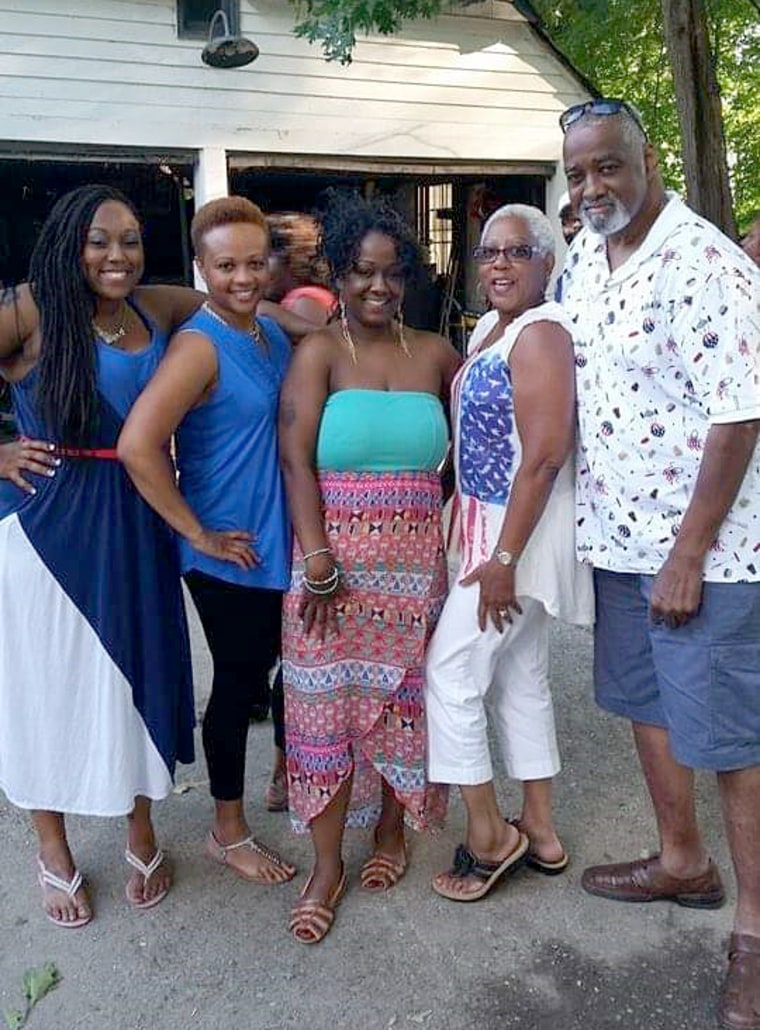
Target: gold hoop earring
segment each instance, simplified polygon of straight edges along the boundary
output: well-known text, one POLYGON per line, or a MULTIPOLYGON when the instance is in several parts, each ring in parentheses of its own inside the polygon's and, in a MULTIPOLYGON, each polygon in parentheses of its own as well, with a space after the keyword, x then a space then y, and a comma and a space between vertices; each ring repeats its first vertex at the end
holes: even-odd
POLYGON ((402 351, 407 357, 411 357, 410 351, 405 333, 405 326, 402 307, 400 305, 396 316, 397 320, 398 336, 399 345, 402 351))
POLYGON ((348 322, 345 301, 341 292, 338 299, 339 301, 339 313, 341 332, 342 338, 351 356, 352 363, 356 365, 358 362, 356 351, 356 346, 351 334, 348 322))

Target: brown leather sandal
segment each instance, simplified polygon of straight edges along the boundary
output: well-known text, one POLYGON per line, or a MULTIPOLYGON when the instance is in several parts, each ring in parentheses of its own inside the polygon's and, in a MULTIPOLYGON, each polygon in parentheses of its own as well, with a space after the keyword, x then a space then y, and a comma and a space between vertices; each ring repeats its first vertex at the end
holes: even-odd
POLYGON ((389 890, 394 887, 405 874, 407 867, 406 849, 404 851, 403 860, 398 860, 380 852, 373 853, 363 864, 360 875, 361 885, 364 890, 377 893, 389 890))
POLYGON ((332 927, 335 917, 335 911, 345 892, 347 881, 345 872, 342 868, 338 882, 326 900, 302 898, 308 890, 313 878, 313 872, 301 892, 302 899, 292 908, 288 928, 295 939, 304 944, 316 944, 322 941, 332 927))

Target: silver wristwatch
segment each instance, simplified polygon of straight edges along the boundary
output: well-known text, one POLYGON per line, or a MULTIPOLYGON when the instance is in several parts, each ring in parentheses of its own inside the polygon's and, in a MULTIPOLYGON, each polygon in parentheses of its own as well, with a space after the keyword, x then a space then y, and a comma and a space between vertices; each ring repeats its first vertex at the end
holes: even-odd
POLYGON ((509 551, 501 549, 496 549, 493 554, 493 559, 503 566, 508 567, 516 564, 518 556, 509 551))

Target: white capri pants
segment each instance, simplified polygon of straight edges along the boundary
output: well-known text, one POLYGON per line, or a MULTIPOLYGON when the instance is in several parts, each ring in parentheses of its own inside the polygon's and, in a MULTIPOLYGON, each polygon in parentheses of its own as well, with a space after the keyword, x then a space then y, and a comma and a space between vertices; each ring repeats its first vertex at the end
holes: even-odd
POLYGON ((455 580, 428 650, 427 668, 428 775, 431 782, 474 786, 494 779, 487 735, 487 711, 492 718, 508 775, 521 781, 554 777, 560 767, 548 673, 549 617, 540 601, 520 596, 521 615, 512 612, 513 620, 500 635, 489 619, 486 631, 480 631, 477 619, 479 585, 463 587, 455 580))

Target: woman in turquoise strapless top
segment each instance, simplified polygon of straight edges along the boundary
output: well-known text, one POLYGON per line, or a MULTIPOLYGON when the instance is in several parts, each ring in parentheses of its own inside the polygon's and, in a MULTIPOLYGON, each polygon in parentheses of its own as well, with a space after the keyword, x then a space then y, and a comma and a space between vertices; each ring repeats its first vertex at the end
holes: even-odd
POLYGON ((316 469, 340 472, 400 472, 424 470, 435 471, 445 459, 448 447, 448 427, 440 399, 427 392, 348 388, 329 395, 323 409, 317 438, 316 469))
POLYGON ((283 653, 290 808, 296 829, 311 831, 315 852, 314 870, 291 916, 290 930, 299 941, 316 944, 328 932, 345 885, 341 848, 345 825, 372 828, 375 841, 360 876, 364 889, 384 892, 406 872, 404 814, 421 828, 442 820, 446 795, 426 783, 423 684, 424 649, 444 600, 446 573, 441 527, 441 469, 448 448, 448 429, 442 402, 460 360, 442 337, 403 326, 404 285, 418 257, 417 244, 397 214, 381 204, 345 195, 335 197, 324 219, 324 249, 339 290, 340 318, 301 343, 283 387, 280 415, 281 453, 296 536, 292 586, 285 603, 283 653))

